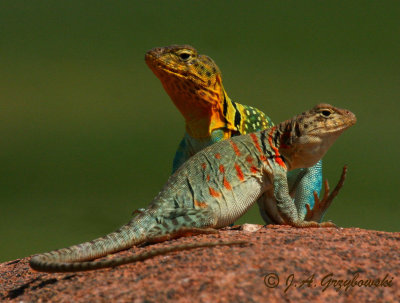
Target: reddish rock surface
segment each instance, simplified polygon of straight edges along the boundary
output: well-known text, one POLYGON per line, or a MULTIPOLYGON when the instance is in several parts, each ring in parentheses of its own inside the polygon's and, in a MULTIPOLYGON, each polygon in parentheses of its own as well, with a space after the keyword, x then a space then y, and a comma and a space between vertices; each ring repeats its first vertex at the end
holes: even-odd
POLYGON ((126 255, 163 246, 194 241, 208 241, 218 239, 230 240, 237 239, 249 241, 247 246, 225 246, 177 252, 136 263, 113 268, 80 273, 52 274, 34 272, 29 267, 27 258, 0 264, 0 300, 14 302, 296 302, 400 302, 400 233, 394 233, 363 230, 355 228, 337 229, 298 229, 285 226, 269 226, 258 229, 247 226, 244 231, 231 228, 223 230, 217 235, 204 235, 180 239, 121 252, 114 255, 126 255), (332 280, 348 280, 349 286, 334 284, 332 280), (361 283, 367 283, 372 281, 377 285, 362 286, 361 283), (280 284, 273 287, 274 282, 280 284))

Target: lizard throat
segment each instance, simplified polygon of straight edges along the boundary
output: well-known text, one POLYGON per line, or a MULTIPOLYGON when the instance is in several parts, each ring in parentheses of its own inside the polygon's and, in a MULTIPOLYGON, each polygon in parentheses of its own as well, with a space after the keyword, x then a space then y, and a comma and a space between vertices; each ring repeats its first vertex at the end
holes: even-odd
POLYGON ((186 130, 191 137, 200 139, 201 138, 209 138, 215 129, 224 128, 228 125, 227 124, 223 111, 223 101, 224 95, 223 88, 217 84, 207 88, 201 87, 184 78, 166 78, 161 80, 165 90, 168 94, 173 102, 185 119, 186 125, 186 130))

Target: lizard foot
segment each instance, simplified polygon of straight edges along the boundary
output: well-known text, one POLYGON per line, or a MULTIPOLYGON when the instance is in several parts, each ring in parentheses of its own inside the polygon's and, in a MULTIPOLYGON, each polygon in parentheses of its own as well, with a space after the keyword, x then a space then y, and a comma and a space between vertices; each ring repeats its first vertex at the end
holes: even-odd
MULTIPOLYGON (((336 197, 343 185, 346 177, 347 169, 346 164, 343 168, 341 176, 339 181, 333 191, 329 194, 330 189, 329 184, 327 180, 325 180, 324 185, 324 193, 323 198, 324 199, 320 200, 316 192, 314 190, 314 196, 315 204, 312 210, 309 205, 310 204, 306 204, 307 213, 305 217, 305 221, 312 221, 321 222, 322 219, 325 213, 331 204, 334 198, 336 197)), ((323 223, 328 223, 327 221, 323 223)))
POLYGON ((301 228, 337 228, 337 227, 334 223, 329 221, 320 223, 315 221, 301 221, 299 222, 292 222, 290 225, 294 227, 301 228))

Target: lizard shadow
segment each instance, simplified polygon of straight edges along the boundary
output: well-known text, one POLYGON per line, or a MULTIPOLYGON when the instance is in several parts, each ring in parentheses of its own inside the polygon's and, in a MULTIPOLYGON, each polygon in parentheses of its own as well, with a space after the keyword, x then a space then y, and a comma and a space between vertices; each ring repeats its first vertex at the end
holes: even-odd
MULTIPOLYGON (((14 299, 24 294, 25 290, 29 288, 32 290, 34 290, 42 288, 48 285, 54 284, 58 282, 60 280, 53 278, 42 280, 42 281, 41 280, 42 276, 38 276, 40 277, 35 278, 28 282, 16 288, 9 291, 6 297, 8 299, 14 299), (31 285, 39 281, 40 281, 40 283, 36 285, 31 285)), ((75 276, 75 274, 71 275, 69 275, 63 278, 62 280, 68 280, 75 276)))

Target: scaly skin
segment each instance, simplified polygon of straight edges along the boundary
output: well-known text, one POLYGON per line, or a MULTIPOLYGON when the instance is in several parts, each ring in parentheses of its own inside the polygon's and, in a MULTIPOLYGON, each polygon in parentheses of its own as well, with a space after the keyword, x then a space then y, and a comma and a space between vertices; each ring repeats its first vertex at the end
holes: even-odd
MULTIPOLYGON (((265 210, 272 219, 280 224, 288 224, 295 227, 334 227, 332 222, 319 223, 314 221, 306 221, 298 211, 290 195, 287 174, 290 170, 312 166, 319 161, 342 132, 356 122, 355 115, 348 111, 323 104, 315 107, 311 110, 264 131, 234 137, 221 141, 202 150, 185 162, 169 179, 165 186, 146 209, 140 209, 131 221, 115 232, 98 239, 71 247, 33 256, 30 261, 31 268, 41 271, 59 272, 88 270, 124 264, 172 251, 207 246, 240 244, 244 242, 201 243, 183 246, 173 246, 166 249, 156 250, 144 255, 100 261, 80 262, 94 259, 145 242, 158 242, 190 234, 216 232, 216 229, 230 225, 241 216, 264 194, 269 194, 271 203, 267 204, 265 210)), ((325 198, 319 202, 322 206, 329 202, 325 198)))
MULTIPOLYGON (((221 72, 213 60, 207 56, 199 54, 194 48, 188 45, 174 45, 166 47, 154 48, 146 53, 145 60, 149 67, 160 80, 166 91, 185 119, 186 125, 186 131, 175 155, 173 163, 173 173, 177 170, 183 163, 200 150, 216 142, 236 136, 263 130, 273 125, 271 119, 259 110, 253 107, 236 103, 229 98, 223 86, 221 72)), ((322 183, 322 160, 310 168, 294 170, 288 174, 290 189, 296 188, 296 195, 292 194, 299 212, 303 218, 306 216, 307 204, 311 210, 314 205, 314 191, 319 195, 322 183)), ((270 203, 266 195, 258 201, 260 212, 266 223, 276 223, 267 214, 265 210, 266 204, 270 203)), ((322 218, 312 217, 321 222, 322 218)))

